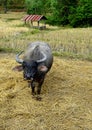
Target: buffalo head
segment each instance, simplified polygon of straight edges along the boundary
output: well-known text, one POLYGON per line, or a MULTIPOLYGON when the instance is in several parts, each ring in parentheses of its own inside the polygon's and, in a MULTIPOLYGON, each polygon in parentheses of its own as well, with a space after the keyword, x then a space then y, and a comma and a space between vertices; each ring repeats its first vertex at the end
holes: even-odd
POLYGON ((24 79, 28 80, 32 80, 37 77, 36 76, 37 74, 41 75, 39 74, 45 74, 48 70, 48 68, 42 63, 46 60, 46 56, 42 51, 43 57, 43 58, 39 60, 33 61, 35 60, 31 60, 31 62, 28 62, 19 58, 19 57, 22 53, 22 52, 16 55, 16 61, 20 64, 22 65, 20 65, 15 67, 14 70, 21 71, 23 70, 23 73, 24 79))

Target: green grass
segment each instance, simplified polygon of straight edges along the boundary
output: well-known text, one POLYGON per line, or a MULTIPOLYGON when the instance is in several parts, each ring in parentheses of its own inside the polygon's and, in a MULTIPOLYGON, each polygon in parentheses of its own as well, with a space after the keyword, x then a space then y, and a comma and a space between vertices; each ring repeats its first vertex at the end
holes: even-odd
POLYGON ((25 25, 23 21, 20 19, 26 14, 22 13, 10 13, 6 14, 0 14, 1 19, 0 20, 0 47, 2 51, 7 52, 15 52, 20 50, 24 50, 27 46, 30 43, 34 41, 43 41, 49 43, 52 49, 54 55, 64 57, 70 58, 74 58, 90 60, 92 61, 92 28, 75 28, 77 29, 69 28, 59 27, 51 26, 47 25, 47 29, 46 30, 42 30, 36 29, 31 28, 29 24, 25 25))
POLYGON ((0 53, 3 53, 1 52, 6 53, 17 53, 21 51, 19 50, 17 50, 13 48, 5 47, 4 48, 0 47, 0 53))

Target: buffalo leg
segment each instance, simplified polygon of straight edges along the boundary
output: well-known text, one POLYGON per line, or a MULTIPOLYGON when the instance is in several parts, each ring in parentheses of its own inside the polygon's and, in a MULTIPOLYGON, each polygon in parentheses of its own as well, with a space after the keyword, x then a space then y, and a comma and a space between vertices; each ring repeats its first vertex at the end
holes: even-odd
POLYGON ((41 92, 41 87, 44 81, 44 79, 38 84, 37 91, 37 95, 36 99, 40 101, 41 99, 41 97, 39 96, 41 92))
POLYGON ((41 87, 44 81, 44 79, 40 81, 37 88, 37 94, 39 95, 41 92, 41 87))
POLYGON ((33 96, 35 93, 35 85, 33 81, 31 82, 32 94, 33 96))
POLYGON ((37 94, 36 99, 37 100, 41 101, 42 98, 40 97, 41 87, 42 86, 38 86, 37 90, 37 94))

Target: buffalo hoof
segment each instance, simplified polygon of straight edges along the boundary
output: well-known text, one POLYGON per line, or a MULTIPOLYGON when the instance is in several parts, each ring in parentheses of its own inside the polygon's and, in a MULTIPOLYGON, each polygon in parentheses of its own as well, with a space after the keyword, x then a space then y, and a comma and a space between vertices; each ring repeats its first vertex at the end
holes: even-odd
POLYGON ((36 100, 41 101, 42 99, 42 98, 38 96, 37 95, 36 100))

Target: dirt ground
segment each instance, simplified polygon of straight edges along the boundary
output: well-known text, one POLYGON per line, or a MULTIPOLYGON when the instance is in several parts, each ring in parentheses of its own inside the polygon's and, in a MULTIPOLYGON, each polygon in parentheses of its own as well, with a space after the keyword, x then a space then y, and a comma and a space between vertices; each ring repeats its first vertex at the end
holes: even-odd
POLYGON ((32 98, 31 91, 31 90, 28 86, 27 82, 23 80, 22 72, 18 72, 12 71, 12 68, 17 65, 16 61, 14 60, 15 56, 12 54, 0 54, 0 130, 92 130, 92 62, 84 61, 77 60, 65 59, 54 57, 54 62, 51 70, 47 75, 44 84, 43 84, 41 93, 42 101, 38 101, 32 98))

